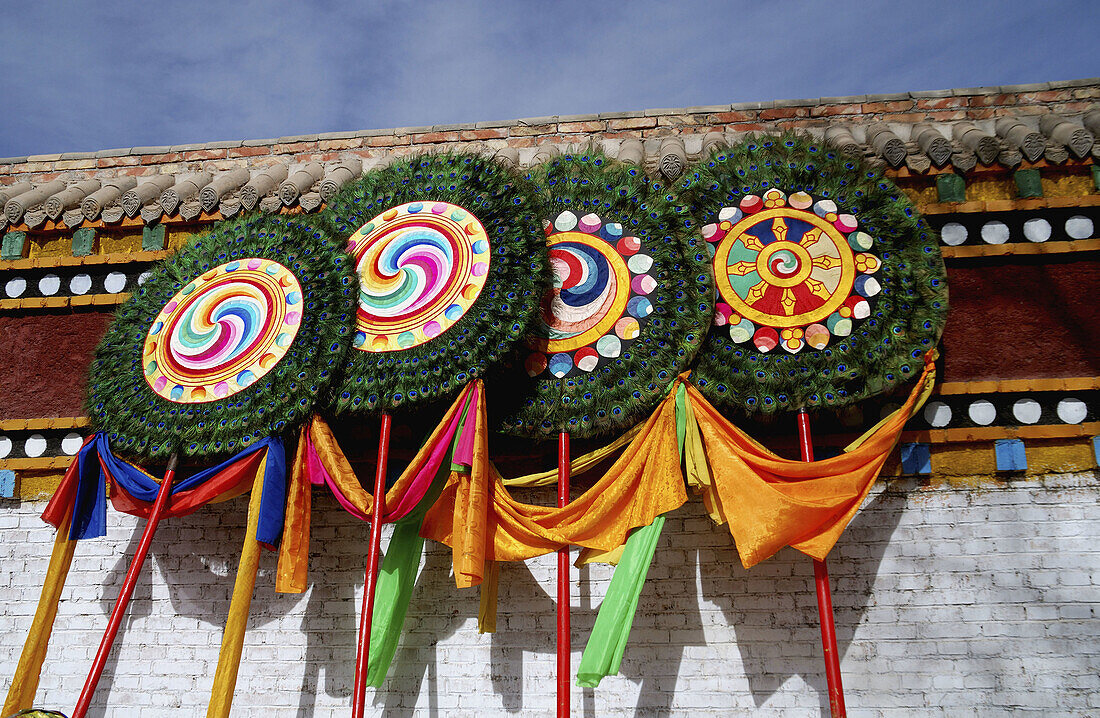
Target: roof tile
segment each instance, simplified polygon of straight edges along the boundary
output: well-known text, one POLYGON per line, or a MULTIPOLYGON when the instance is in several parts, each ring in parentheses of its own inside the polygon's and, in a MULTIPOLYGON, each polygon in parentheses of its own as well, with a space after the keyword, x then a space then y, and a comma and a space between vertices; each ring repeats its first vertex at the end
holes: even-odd
POLYGON ((118 148, 116 149, 110 149, 97 151, 94 155, 98 158, 122 157, 131 154, 131 148, 118 148))
POLYGON ((465 130, 470 129, 474 129, 474 123, 453 123, 451 124, 447 124, 435 125, 432 127, 432 131, 437 132, 444 132, 465 130))
POLYGON ((384 136, 392 136, 396 132, 394 128, 381 128, 377 129, 371 129, 356 131, 353 136, 357 138, 384 136))
POLYGON ((317 136, 318 141, 349 139, 353 139, 358 135, 353 131, 344 131, 342 132, 333 132, 319 133, 317 136))
POLYGON ((902 93, 869 94, 865 96, 865 102, 884 102, 904 100, 910 100, 910 93, 904 92, 902 93))
POLYGON ((551 124, 558 121, 558 116, 544 116, 538 117, 520 118, 517 123, 522 126, 533 126, 551 124))
POLYGON ((1002 93, 1035 92, 1051 89, 1051 82, 1041 82, 1035 83, 1011 85, 1000 86, 997 90, 1002 93))
POLYGON ((918 99, 935 99, 951 97, 957 95, 952 90, 948 89, 944 90, 934 90, 912 91, 908 93, 911 98, 918 99))
POLYGON ((732 103, 729 107, 729 111, 768 109, 775 107, 774 101, 769 101, 767 102, 748 102, 732 103))
POLYGON ((795 99, 790 99, 778 100, 774 102, 774 107, 800 107, 818 105, 820 100, 817 98, 797 98, 795 99))
POLYGON ((244 143, 241 141, 214 141, 203 144, 203 149, 208 149, 212 150, 217 149, 231 149, 241 147, 244 143))
POLYGON ((156 155, 169 153, 171 150, 171 146, 146 146, 144 147, 135 147, 130 150, 129 154, 142 155, 156 155))
POLYGON ((592 113, 588 114, 564 115, 558 116, 558 122, 562 123, 575 122, 586 122, 598 120, 599 118, 598 114, 592 113))
POLYGON ((1053 82, 1049 83, 1052 89, 1065 88, 1072 88, 1090 86, 1100 84, 1100 77, 1093 77, 1073 80, 1053 82))

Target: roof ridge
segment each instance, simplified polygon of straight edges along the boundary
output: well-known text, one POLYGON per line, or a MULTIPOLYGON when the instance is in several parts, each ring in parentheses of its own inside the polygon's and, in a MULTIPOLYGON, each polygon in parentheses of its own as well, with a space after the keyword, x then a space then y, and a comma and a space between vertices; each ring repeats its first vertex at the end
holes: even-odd
POLYGON ((433 125, 324 132, 263 139, 227 140, 171 145, 105 149, 89 152, 69 152, 38 154, 0 159, 0 164, 18 164, 28 161, 51 161, 95 157, 120 157, 245 147, 261 147, 352 138, 424 133, 469 131, 515 127, 534 127, 551 124, 647 118, 668 116, 716 113, 869 103, 1053 91, 1100 85, 1100 77, 1024 84, 810 98, 739 102, 726 104, 589 113, 433 125))

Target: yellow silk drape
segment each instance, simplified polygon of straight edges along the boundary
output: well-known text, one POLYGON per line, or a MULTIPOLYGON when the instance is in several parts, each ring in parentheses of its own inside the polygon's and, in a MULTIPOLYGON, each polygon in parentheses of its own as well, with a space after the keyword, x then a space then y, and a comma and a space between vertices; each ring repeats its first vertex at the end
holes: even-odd
POLYGON ((213 683, 207 718, 229 718, 243 647, 243 642, 258 569, 261 547, 256 538, 268 455, 264 451, 264 458, 257 470, 249 503, 244 541, 217 666, 213 683))
POLYGON ((61 595, 74 553, 77 541, 69 539, 71 512, 65 512, 63 521, 58 527, 48 568, 36 612, 15 672, 3 709, 3 715, 7 716, 32 707, 39 682, 43 663, 45 658, 61 595))
POLYGON ((452 546, 456 584, 461 588, 480 584, 485 574, 485 562, 525 560, 571 544, 586 547, 585 560, 614 560, 614 550, 622 545, 631 529, 651 523, 657 516, 679 507, 686 499, 681 464, 682 457, 688 484, 701 494, 707 511, 717 523, 727 523, 745 567, 753 566, 788 545, 818 559, 825 557, 859 508, 900 437, 903 426, 928 398, 936 377, 930 354, 923 373, 904 405, 857 440, 840 456, 812 463, 779 458, 724 418, 683 375, 614 465, 593 487, 562 509, 523 504, 512 499, 488 457, 484 409, 479 412, 473 466, 469 474, 452 474, 437 503, 427 513, 420 535, 452 546), (682 433, 682 451, 677 448, 677 411, 682 433))
POLYGON ((789 545, 814 558, 824 559, 857 511, 899 439, 904 424, 917 411, 931 393, 936 373, 929 357, 921 378, 904 405, 836 457, 812 462, 793 461, 776 456, 720 415, 692 384, 686 386, 690 409, 685 445, 694 445, 693 432, 701 435, 705 457, 696 449, 685 453, 692 482, 703 492, 708 511, 718 522, 727 523, 744 566, 749 568, 789 545))
POLYGON ((484 562, 525 560, 572 544, 609 551, 623 543, 631 529, 651 523, 659 515, 678 508, 687 500, 676 442, 675 398, 671 394, 645 423, 632 445, 595 485, 563 509, 523 504, 511 498, 500 476, 488 460, 487 436, 483 414, 479 413, 473 466, 469 475, 453 474, 435 505, 428 511, 420 535, 450 545, 455 553, 455 576, 458 587, 478 586, 484 575, 484 562))

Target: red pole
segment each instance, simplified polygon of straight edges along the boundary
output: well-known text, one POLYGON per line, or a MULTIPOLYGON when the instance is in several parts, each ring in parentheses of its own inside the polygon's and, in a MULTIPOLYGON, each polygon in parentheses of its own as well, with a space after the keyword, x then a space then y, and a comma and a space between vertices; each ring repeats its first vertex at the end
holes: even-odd
MULTIPOLYGON (((822 641, 831 713, 834 718, 845 718, 846 714, 830 587, 827 565, 825 560, 813 560, 822 641)), ((803 409, 798 412, 798 423, 799 437, 802 460, 808 462, 813 461, 813 452, 808 413, 803 409)))
POLYGON ((129 602, 135 588, 137 580, 148 553, 157 526, 167 506, 171 491, 171 486, 177 464, 177 458, 174 453, 169 460, 155 500, 135 553, 127 572, 119 595, 110 615, 107 627, 73 713, 73 718, 84 718, 93 697, 129 602))
POLYGON ((391 423, 391 415, 383 412, 381 421, 377 465, 374 486, 370 541, 363 599, 357 653, 353 702, 353 718, 364 718, 369 652, 373 611, 379 564, 382 520, 385 502, 385 482, 391 423))
MULTIPOLYGON (((570 714, 571 637, 570 620, 570 570, 569 547, 565 546, 558 550, 557 640, 557 718, 567 718, 570 714)), ((560 432, 559 437, 558 499, 558 507, 563 508, 569 504, 570 482, 570 463, 569 436, 568 432, 560 432)))

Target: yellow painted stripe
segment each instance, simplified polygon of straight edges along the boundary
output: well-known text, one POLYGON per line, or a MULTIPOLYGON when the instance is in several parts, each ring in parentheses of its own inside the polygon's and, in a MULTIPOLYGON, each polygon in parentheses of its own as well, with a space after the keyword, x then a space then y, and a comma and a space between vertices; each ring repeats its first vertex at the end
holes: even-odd
POLYGON ((122 264, 132 262, 151 262, 163 259, 169 254, 166 250, 144 251, 125 253, 112 253, 96 255, 74 257, 70 256, 56 257, 46 256, 13 260, 0 263, 0 269, 11 270, 65 267, 111 264, 122 264))
POLYGON ((10 419, 0 421, 0 431, 23 431, 76 428, 83 428, 89 425, 89 417, 59 417, 24 419, 10 419))
POLYGON ((1020 242, 997 245, 949 246, 941 246, 941 253, 945 259, 993 256, 1012 256, 1054 254, 1095 251, 1100 250, 1100 239, 1086 239, 1081 240, 1032 243, 1024 243, 1020 242))
POLYGON ((941 396, 967 394, 1055 391, 1082 391, 1100 388, 1100 377, 1071 377, 1069 378, 1044 378, 1009 380, 961 382, 945 382, 938 387, 936 393, 941 396))
POLYGON ((68 297, 37 297, 18 299, 8 299, 0 300, 0 311, 51 309, 71 307, 106 306, 113 306, 121 304, 128 300, 132 294, 126 292, 114 294, 105 294, 83 295, 68 297))

